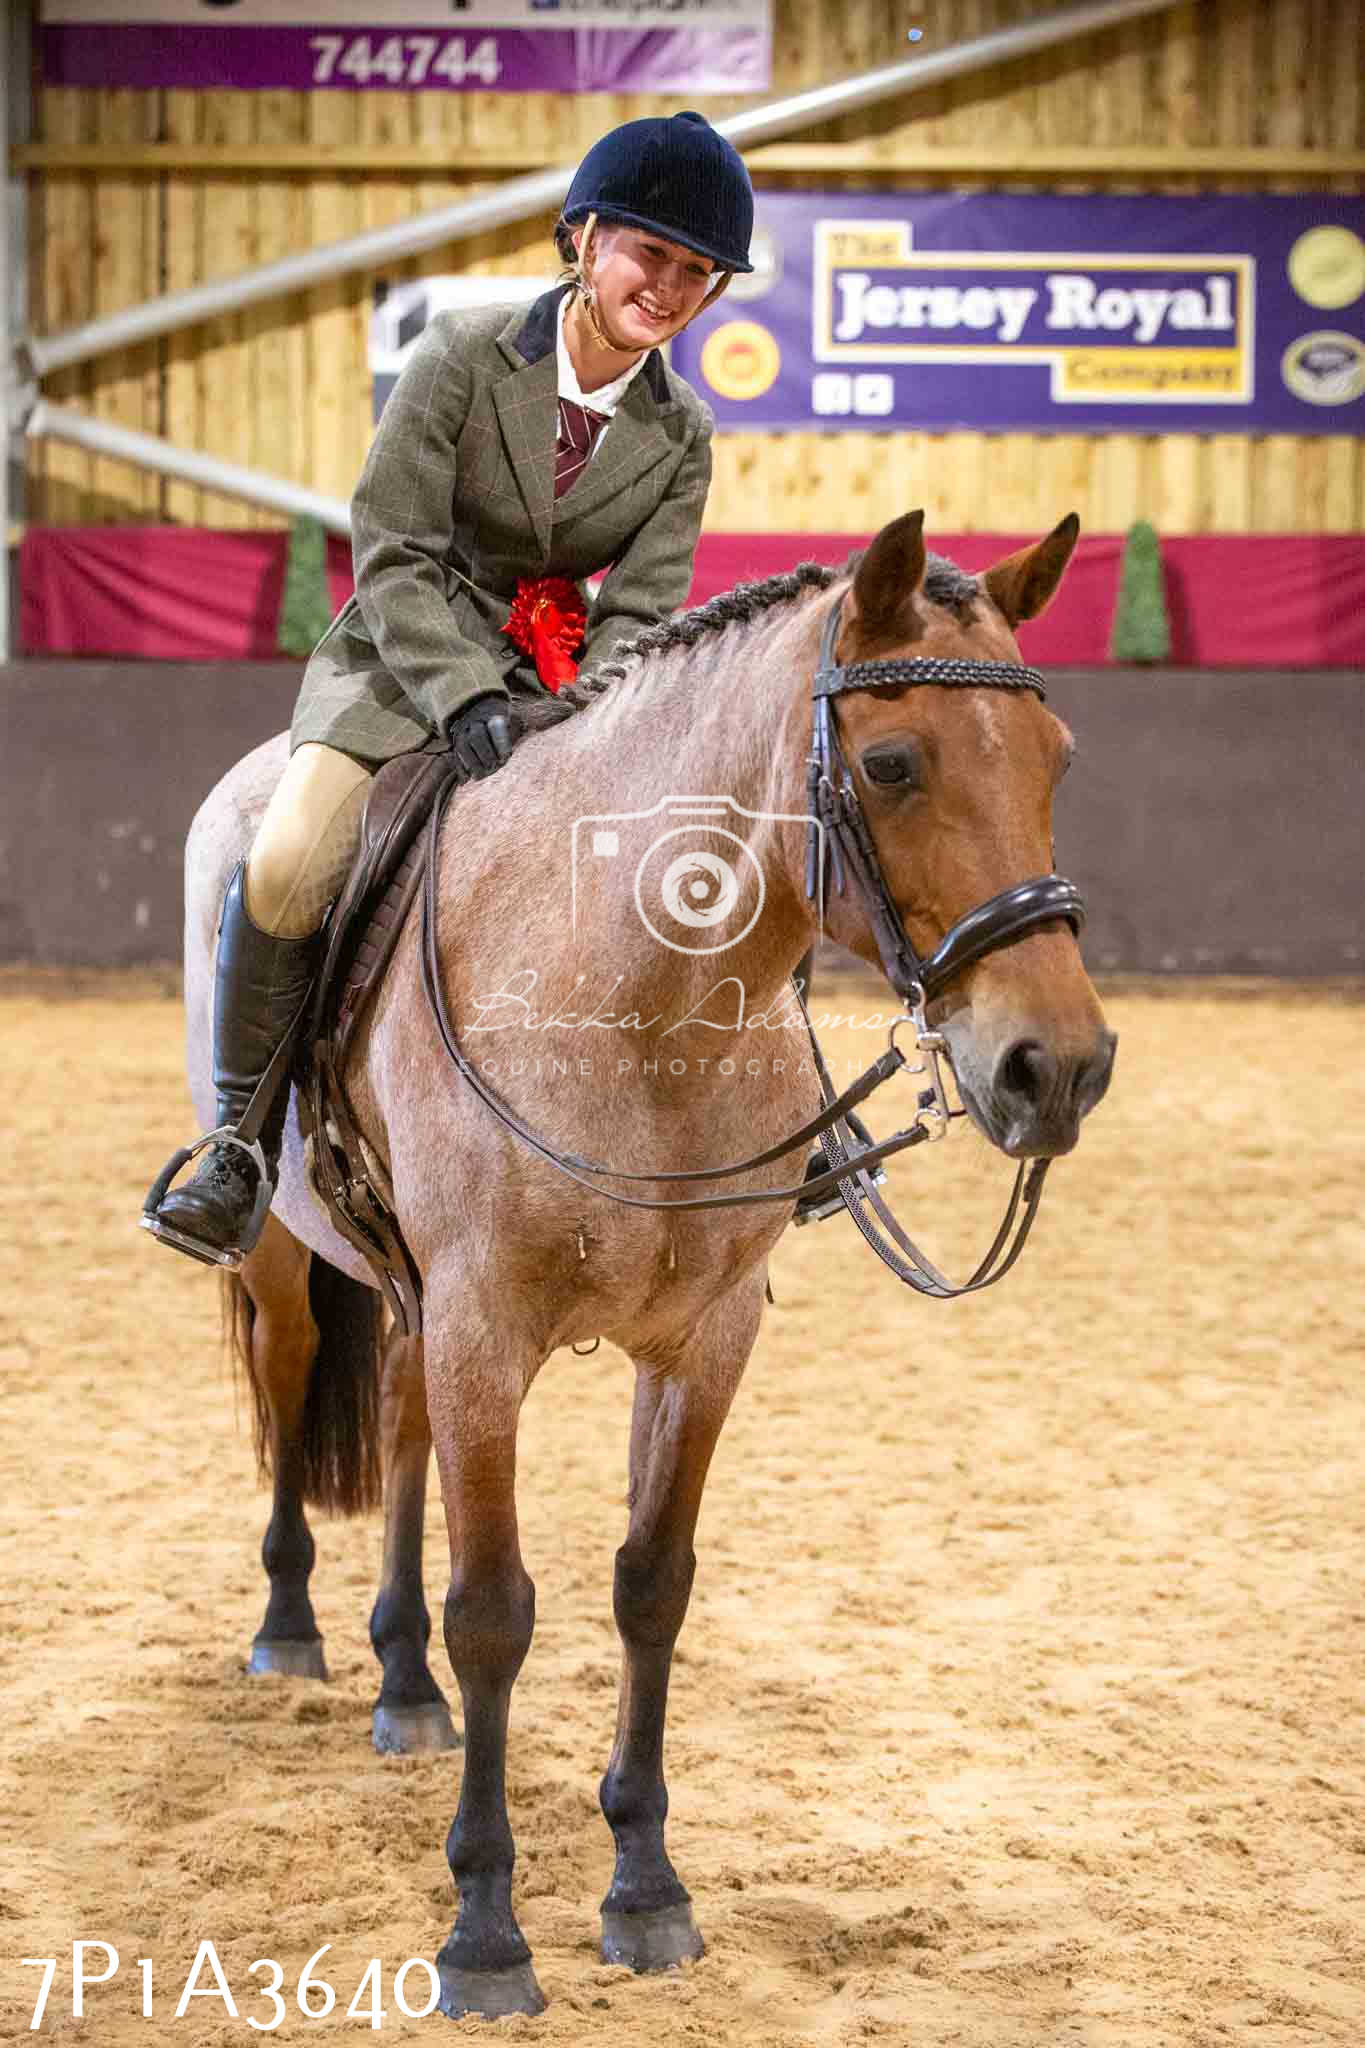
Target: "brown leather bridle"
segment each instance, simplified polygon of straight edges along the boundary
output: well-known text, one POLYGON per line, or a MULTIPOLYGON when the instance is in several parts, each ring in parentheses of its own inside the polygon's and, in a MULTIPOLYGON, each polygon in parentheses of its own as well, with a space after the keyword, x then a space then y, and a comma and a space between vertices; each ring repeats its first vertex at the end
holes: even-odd
POLYGON ((949 1105, 939 1062, 948 1046, 926 1023, 926 1006, 973 963, 1038 929, 1062 920, 1078 934, 1086 915, 1076 885, 1057 874, 1035 877, 996 895, 959 918, 929 956, 916 952, 889 889, 840 743, 833 699, 843 693, 887 685, 1027 689, 1045 699, 1043 676, 1021 665, 967 660, 885 660, 839 666, 834 659, 842 605, 838 600, 826 620, 813 687, 813 734, 808 766, 807 896, 823 910, 829 880, 840 894, 852 876, 889 980, 908 1010, 892 1023, 887 1050, 837 1097, 799 988, 797 992, 824 1100, 823 1109, 775 1145, 740 1162, 687 1171, 629 1172, 560 1150, 525 1123, 468 1059, 450 1023, 442 989, 436 938, 439 834, 453 783, 440 794, 432 813, 422 906, 421 960, 424 990, 441 1040, 463 1078, 506 1127, 565 1175, 618 1204, 659 1211, 696 1211, 818 1197, 836 1186, 865 1239, 897 1276, 921 1294, 943 1300, 978 1291, 1003 1277, 1022 1252, 1037 1211, 1049 1160, 1025 1161, 1018 1169, 1004 1219, 986 1256, 964 1284, 954 1287, 902 1230, 869 1178, 869 1169, 887 1157, 942 1136, 951 1120, 966 1113, 949 1105), (724 1180, 767 1165, 817 1138, 831 1161, 831 1171, 789 1187, 658 1200, 618 1193, 596 1184, 598 1177, 632 1182, 675 1183, 724 1180), (872 1146, 860 1145, 846 1121, 848 1112, 900 1070, 926 1077, 913 1125, 872 1146), (898 1029, 911 1024, 924 1064, 911 1067, 895 1042, 898 1029), (869 1204, 890 1235, 889 1243, 864 1211, 869 1204))

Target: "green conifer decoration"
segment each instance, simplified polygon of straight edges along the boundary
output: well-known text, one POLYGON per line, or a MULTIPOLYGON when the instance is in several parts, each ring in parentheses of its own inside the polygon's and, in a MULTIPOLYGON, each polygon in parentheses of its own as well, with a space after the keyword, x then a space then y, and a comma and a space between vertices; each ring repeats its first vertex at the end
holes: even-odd
POLYGON ((1111 652, 1116 662, 1155 663, 1169 659, 1171 644, 1158 534, 1150 523, 1142 519, 1131 526, 1126 537, 1121 566, 1121 577, 1111 636, 1111 652))
POLYGON ((277 632, 277 645, 282 653, 307 658, 330 625, 333 613, 326 571, 327 544, 325 531, 319 520, 307 515, 296 517, 291 523, 286 571, 277 632))

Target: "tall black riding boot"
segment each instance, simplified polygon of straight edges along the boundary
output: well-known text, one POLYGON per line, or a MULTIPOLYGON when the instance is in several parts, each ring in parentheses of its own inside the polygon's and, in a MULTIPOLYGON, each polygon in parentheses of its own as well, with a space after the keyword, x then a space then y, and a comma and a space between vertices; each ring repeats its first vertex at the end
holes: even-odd
POLYGON ((236 1267, 260 1235, 274 1188, 289 1095, 290 1061, 282 1057, 267 1104, 256 1105, 259 1130, 236 1135, 251 1101, 310 991, 319 959, 321 934, 286 939, 263 932, 252 920, 245 905, 243 863, 235 871, 226 894, 217 944, 213 1015, 213 1076, 217 1097, 218 1128, 208 1138, 173 1159, 148 1195, 141 1223, 162 1241, 207 1263, 236 1267), (170 1178, 202 1146, 201 1162, 193 1178, 167 1193, 170 1178))

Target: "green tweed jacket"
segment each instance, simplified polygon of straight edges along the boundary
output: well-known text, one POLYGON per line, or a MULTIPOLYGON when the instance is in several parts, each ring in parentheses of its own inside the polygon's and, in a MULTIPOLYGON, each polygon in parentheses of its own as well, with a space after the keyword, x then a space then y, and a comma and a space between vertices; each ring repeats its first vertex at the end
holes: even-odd
POLYGON ((580 580, 608 568, 587 619, 584 664, 602 662, 618 644, 666 617, 686 598, 711 471, 712 413, 654 350, 632 380, 594 457, 559 502, 552 496, 558 413, 556 337, 560 287, 522 308, 503 306, 439 315, 428 326, 386 404, 352 503, 356 589, 309 659, 291 730, 291 746, 314 740, 375 763, 422 745, 462 704, 491 689, 517 697, 547 694, 528 660, 501 634, 520 578, 554 574, 580 580))

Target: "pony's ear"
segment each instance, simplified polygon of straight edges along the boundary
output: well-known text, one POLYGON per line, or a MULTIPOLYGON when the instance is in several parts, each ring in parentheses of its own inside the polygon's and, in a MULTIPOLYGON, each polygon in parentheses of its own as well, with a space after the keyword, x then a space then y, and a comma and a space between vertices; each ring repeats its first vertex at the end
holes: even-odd
POLYGON ((1079 531, 1079 518, 1072 512, 1042 541, 1001 560, 979 577, 982 585, 1011 627, 1040 613, 1053 598, 1075 546, 1079 531))
POLYGON ((852 592, 858 621, 873 632, 893 627, 910 606, 925 576, 926 555, 923 535, 924 511, 914 510, 891 522, 878 533, 866 550, 853 579, 852 592))

